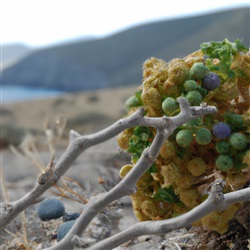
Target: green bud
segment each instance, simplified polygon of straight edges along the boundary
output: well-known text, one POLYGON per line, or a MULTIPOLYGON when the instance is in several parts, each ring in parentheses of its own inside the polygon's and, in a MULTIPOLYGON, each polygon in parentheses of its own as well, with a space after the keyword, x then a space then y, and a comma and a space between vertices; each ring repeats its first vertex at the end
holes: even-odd
POLYGON ((200 79, 204 78, 205 75, 210 72, 210 69, 201 62, 197 62, 195 63, 194 63, 189 72, 190 78, 193 79, 200 79))
POLYGON ((200 93, 201 94, 203 98, 208 94, 208 92, 205 88, 201 87, 198 83, 196 91, 197 89, 198 93, 199 91, 200 93))
POLYGON ((137 97, 135 96, 130 97, 126 102, 125 105, 127 110, 131 109, 129 108, 140 106, 141 104, 137 97))
POLYGON ((221 155, 219 156, 218 156, 215 163, 218 170, 225 172, 230 171, 228 170, 232 169, 233 165, 233 159, 228 155, 221 155))
POLYGON ((178 102, 173 98, 169 97, 165 99, 162 104, 162 109, 167 116, 171 116, 171 114, 173 114, 179 107, 178 102))
POLYGON ((189 102, 191 106, 197 106, 201 104, 199 103, 201 103, 203 99, 201 93, 196 90, 192 91, 189 91, 186 96, 186 98, 189 102))
POLYGON ((194 119, 187 123, 189 125, 193 127, 194 126, 202 126, 203 124, 203 120, 200 116, 199 118, 194 119))
POLYGON ((186 129, 179 131, 176 135, 176 142, 182 147, 188 147, 191 143, 193 139, 193 135, 191 131, 186 129))
POLYGON ((230 152, 230 144, 226 141, 222 140, 224 141, 221 141, 217 142, 215 147, 216 151, 220 154, 226 154, 230 152))
POLYGON ((192 91, 197 89, 197 83, 193 80, 188 80, 184 82, 183 86, 185 91, 187 92, 192 91))
POLYGON ((225 112, 224 118, 226 123, 229 124, 232 130, 237 131, 241 130, 243 123, 243 119, 242 115, 234 113, 228 112, 226 114, 225 112))
POLYGON ((234 159, 234 169, 237 171, 241 171, 243 169, 248 167, 248 165, 245 161, 244 163, 244 157, 246 156, 247 152, 247 150, 243 150, 243 151, 238 152, 235 158, 234 159))
POLYGON ((233 133, 229 138, 229 143, 232 147, 233 148, 237 150, 241 150, 245 148, 247 145, 247 138, 244 134, 238 133, 233 133))
POLYGON ((202 128, 200 129, 196 132, 196 140, 198 144, 202 145, 206 145, 211 142, 212 138, 212 134, 211 133, 208 129, 202 128))

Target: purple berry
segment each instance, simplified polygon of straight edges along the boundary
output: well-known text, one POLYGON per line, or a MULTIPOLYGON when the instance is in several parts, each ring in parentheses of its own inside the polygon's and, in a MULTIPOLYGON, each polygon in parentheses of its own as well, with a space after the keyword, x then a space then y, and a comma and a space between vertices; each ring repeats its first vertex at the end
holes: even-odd
POLYGON ((205 76, 202 80, 202 84, 203 88, 204 88, 210 91, 215 89, 219 87, 220 85, 220 80, 219 76, 216 73, 210 72, 205 75, 205 76))
POLYGON ((220 139, 224 139, 229 137, 231 133, 231 129, 229 125, 223 122, 220 122, 216 124, 213 127, 213 133, 215 137, 220 139))

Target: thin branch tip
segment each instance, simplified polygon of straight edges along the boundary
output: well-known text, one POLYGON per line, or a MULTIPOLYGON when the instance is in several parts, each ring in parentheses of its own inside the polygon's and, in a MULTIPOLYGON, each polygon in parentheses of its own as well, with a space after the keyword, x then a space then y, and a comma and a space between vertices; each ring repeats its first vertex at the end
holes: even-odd
POLYGON ((185 97, 181 96, 177 98, 177 102, 179 103, 181 110, 184 109, 189 109, 190 107, 190 105, 188 101, 185 97))
POLYGON ((81 136, 79 133, 73 130, 70 130, 70 142, 72 142, 81 136))
POLYGON ((145 112, 145 111, 144 107, 139 107, 134 114, 137 118, 137 115, 139 117, 143 117, 143 116, 145 112))

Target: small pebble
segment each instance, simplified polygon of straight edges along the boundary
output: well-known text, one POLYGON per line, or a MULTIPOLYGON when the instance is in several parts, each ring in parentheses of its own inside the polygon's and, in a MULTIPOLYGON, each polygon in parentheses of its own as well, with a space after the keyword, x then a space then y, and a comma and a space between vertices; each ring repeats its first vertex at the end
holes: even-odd
POLYGON ((68 221, 63 223, 58 227, 57 236, 57 242, 58 242, 64 238, 65 236, 70 230, 74 224, 76 220, 70 220, 72 221, 68 221))
POLYGON ((80 215, 81 214, 76 212, 74 213, 70 213, 66 212, 63 216, 63 221, 69 221, 77 219, 80 215))
POLYGON ((63 202, 55 198, 48 198, 42 202, 38 208, 38 214, 40 218, 42 221, 46 221, 59 218, 65 214, 65 208, 63 202))

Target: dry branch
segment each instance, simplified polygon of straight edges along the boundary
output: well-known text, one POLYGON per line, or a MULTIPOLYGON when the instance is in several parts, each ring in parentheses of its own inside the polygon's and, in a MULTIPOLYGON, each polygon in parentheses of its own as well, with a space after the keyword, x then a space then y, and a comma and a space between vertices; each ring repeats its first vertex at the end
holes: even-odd
POLYGON ((37 182, 33 189, 23 197, 16 201, 10 202, 9 203, 3 202, 0 203, 0 227, 3 228, 25 209, 29 206, 39 197, 61 178, 70 167, 80 154, 92 146, 103 142, 113 137, 118 134, 125 129, 139 124, 144 112, 143 108, 139 110, 131 116, 120 120, 115 123, 109 127, 95 134, 84 136, 79 136, 75 133, 72 134, 76 135, 73 140, 55 165, 54 173, 49 181, 43 184, 40 184, 37 182))
POLYGON ((175 218, 165 220, 140 222, 129 228, 109 238, 102 241, 91 247, 92 250, 99 250, 97 249, 105 250, 112 249, 126 242, 134 239, 140 236, 146 235, 150 235, 165 234, 174 230, 182 228, 189 226, 194 222, 198 220, 209 213, 216 210, 224 210, 229 206, 235 203, 242 202, 250 200, 250 188, 248 188, 230 193, 223 195, 223 182, 220 180, 218 180, 213 184, 211 192, 207 200, 201 204, 190 211, 186 213, 175 218))

